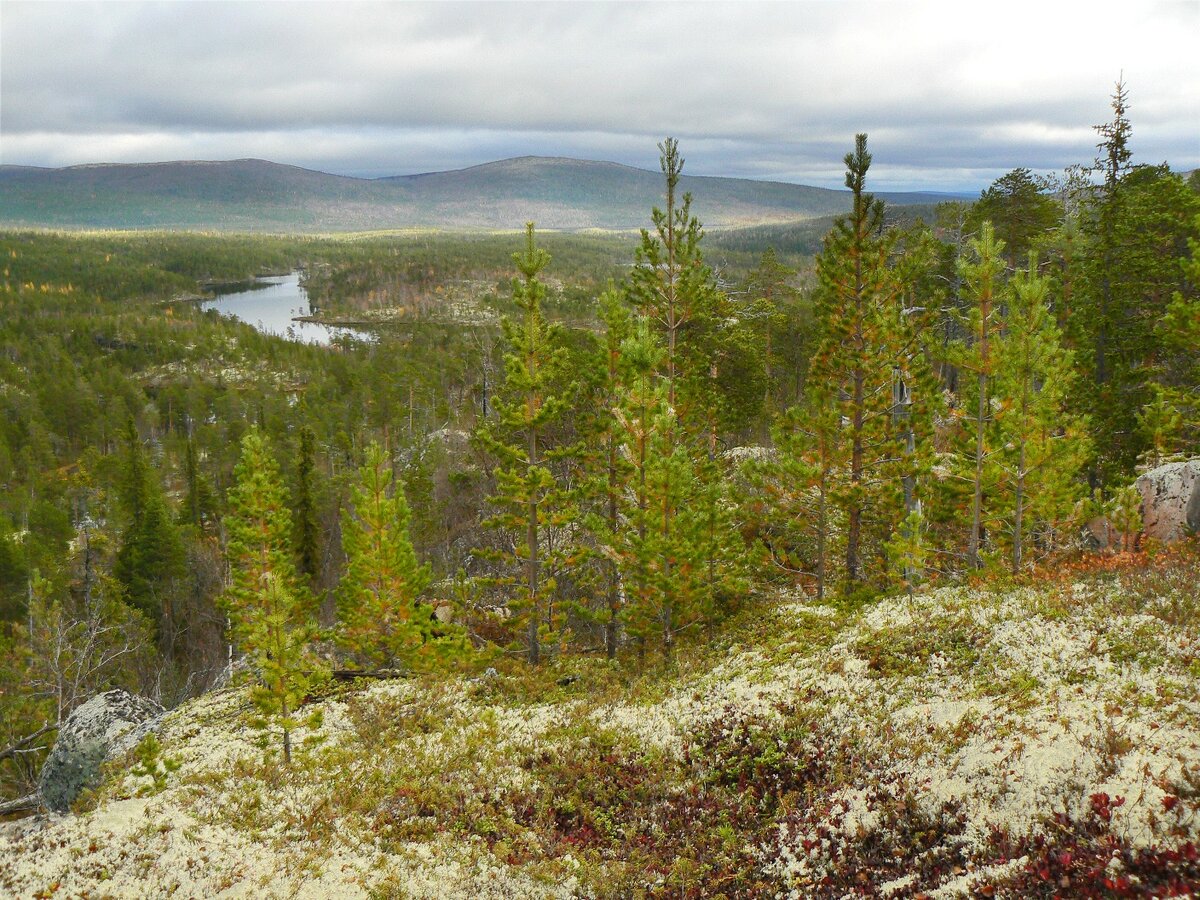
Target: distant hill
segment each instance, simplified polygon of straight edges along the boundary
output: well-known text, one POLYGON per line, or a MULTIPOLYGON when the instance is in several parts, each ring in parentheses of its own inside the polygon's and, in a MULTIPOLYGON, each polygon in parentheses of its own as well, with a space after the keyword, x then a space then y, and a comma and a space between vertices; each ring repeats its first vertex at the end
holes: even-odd
MULTIPOLYGON (((548 229, 627 229, 647 225, 651 205, 661 202, 661 174, 614 163, 545 157, 521 157, 453 171, 372 179, 344 177, 262 160, 186 161, 139 164, 95 164, 56 169, 0 165, 0 225, 72 228, 140 228, 323 232, 408 228, 471 229, 516 229, 529 219, 548 229)), ((737 226, 805 220, 846 211, 849 193, 808 186, 731 178, 683 176, 681 189, 694 193, 694 210, 707 227, 737 226)), ((929 193, 880 193, 889 203, 906 205, 934 203, 960 195, 929 193)))

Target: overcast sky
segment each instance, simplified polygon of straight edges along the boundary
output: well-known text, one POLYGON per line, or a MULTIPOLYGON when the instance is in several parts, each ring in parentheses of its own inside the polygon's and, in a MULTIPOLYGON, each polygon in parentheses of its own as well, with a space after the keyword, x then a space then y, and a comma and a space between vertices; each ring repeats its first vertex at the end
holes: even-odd
POLYGON ((691 174, 740 176, 841 187, 843 157, 858 130, 869 132, 875 189, 978 189, 1015 166, 1050 172, 1094 157, 1093 124, 1109 120, 1112 86, 1122 70, 1130 92, 1135 161, 1200 167, 1200 0, 1173 2, 908 3, 802 2, 781 4, 661 3, 448 3, 132 2, 60 3, 0 1, 0 163, 36 165, 259 157, 341 174, 371 176, 451 169, 518 155, 562 155, 657 168, 656 142, 668 134, 678 137, 691 174))

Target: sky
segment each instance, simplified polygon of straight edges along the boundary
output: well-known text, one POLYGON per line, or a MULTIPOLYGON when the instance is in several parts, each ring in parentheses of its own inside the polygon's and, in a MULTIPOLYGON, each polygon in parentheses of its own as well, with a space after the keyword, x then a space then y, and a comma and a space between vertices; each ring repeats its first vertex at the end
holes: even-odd
POLYGON ((1047 173, 1093 160, 1097 138, 1091 126, 1110 120, 1113 85, 1122 74, 1129 91, 1134 161, 1200 167, 1200 0, 1176 2, 851 2, 804 0, 787 3, 534 3, 112 2, 68 3, 0 0, 0 163, 38 166, 256 157, 359 178, 447 170, 525 154, 601 159, 657 170, 657 143, 667 134, 679 139, 688 174, 732 176, 842 187, 843 158, 858 132, 867 132, 874 161, 869 182, 876 190, 978 190, 1018 165, 1047 173))

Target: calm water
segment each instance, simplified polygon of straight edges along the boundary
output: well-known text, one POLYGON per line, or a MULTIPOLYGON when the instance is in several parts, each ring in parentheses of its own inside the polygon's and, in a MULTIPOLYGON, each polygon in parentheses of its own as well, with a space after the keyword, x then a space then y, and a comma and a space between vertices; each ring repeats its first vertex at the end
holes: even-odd
POLYGON ((201 304, 203 309, 214 309, 223 315, 228 315, 251 325, 261 332, 272 334, 307 343, 328 344, 335 335, 349 335, 370 341, 372 335, 361 330, 294 321, 294 317, 310 315, 310 306, 306 293, 299 283, 299 272, 294 272, 289 275, 256 279, 261 287, 224 292, 216 291, 216 299, 201 304))

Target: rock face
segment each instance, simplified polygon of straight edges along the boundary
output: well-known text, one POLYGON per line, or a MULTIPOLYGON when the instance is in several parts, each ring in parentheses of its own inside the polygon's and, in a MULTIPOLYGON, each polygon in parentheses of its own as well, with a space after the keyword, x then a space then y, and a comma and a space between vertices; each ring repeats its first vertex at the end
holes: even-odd
POLYGON ((56 742, 40 773, 39 788, 43 800, 48 808, 57 812, 66 812, 82 790, 96 782, 101 764, 136 745, 157 723, 163 715, 163 708, 151 700, 134 695, 123 689, 115 689, 95 696, 73 711, 60 729, 56 742))
POLYGON ((1145 536, 1167 543, 1176 541, 1193 532, 1200 531, 1200 458, 1181 462, 1169 463, 1154 469, 1140 476, 1135 483, 1143 498, 1142 509, 1145 536))

